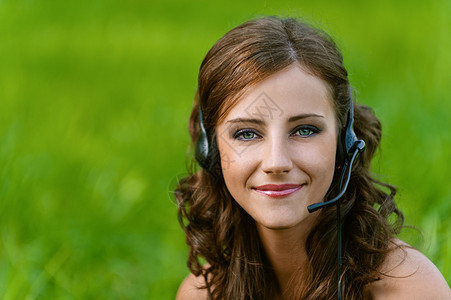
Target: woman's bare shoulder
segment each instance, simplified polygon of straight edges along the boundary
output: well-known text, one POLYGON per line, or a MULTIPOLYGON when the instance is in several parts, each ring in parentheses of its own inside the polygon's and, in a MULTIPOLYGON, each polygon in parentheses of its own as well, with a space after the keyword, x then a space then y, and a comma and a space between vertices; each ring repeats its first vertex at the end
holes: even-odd
POLYGON ((176 296, 176 300, 202 300, 208 298, 207 290, 201 287, 205 287, 205 281, 203 276, 196 276, 190 273, 185 279, 180 286, 176 296))
POLYGON ((384 274, 381 280, 372 283, 366 287, 366 295, 371 299, 394 299, 398 300, 407 299, 451 299, 451 290, 443 276, 433 263, 425 256, 420 252, 400 240, 394 240, 394 250, 389 254, 380 271, 384 274))

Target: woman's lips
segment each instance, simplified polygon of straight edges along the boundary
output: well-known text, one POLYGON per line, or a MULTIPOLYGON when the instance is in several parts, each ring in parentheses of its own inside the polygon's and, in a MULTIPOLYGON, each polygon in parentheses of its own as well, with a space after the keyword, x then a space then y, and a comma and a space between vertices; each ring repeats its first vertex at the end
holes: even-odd
POLYGON ((257 192, 271 197, 285 197, 299 190, 303 187, 303 185, 295 184, 283 184, 279 185, 271 184, 266 184, 268 185, 263 185, 252 188, 257 192))

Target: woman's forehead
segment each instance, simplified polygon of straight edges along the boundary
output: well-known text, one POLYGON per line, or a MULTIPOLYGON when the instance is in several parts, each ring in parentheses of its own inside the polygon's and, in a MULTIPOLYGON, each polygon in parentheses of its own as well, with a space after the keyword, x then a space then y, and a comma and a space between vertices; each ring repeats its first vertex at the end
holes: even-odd
POLYGON ((333 102, 328 84, 319 78, 308 73, 296 65, 293 65, 274 74, 247 89, 245 93, 238 97, 224 110, 225 112, 221 117, 222 121, 232 118, 251 118, 272 119, 284 117, 289 118, 295 115, 304 114, 335 115, 333 102))

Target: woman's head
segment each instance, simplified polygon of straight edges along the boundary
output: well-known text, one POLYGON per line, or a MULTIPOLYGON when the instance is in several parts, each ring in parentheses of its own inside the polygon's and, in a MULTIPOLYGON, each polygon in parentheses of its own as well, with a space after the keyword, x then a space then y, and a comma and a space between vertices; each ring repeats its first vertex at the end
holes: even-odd
MULTIPOLYGON (((247 22, 233 29, 220 39, 207 54, 201 65, 198 82, 197 104, 201 107, 203 114, 203 124, 206 130, 209 144, 213 146, 208 159, 214 171, 209 173, 222 178, 224 166, 231 163, 228 153, 224 151, 218 151, 216 143, 221 136, 222 132, 218 132, 217 126, 222 123, 229 113, 244 97, 248 93, 266 79, 294 66, 320 81, 328 93, 328 98, 336 119, 337 137, 346 122, 346 114, 351 98, 349 84, 347 78, 347 72, 343 65, 342 55, 330 37, 322 31, 293 19, 281 19, 274 17, 267 17, 247 22), (218 163, 222 155, 222 166, 218 163)), ((194 106, 190 131, 195 142, 199 135, 199 119, 197 115, 198 107, 194 106)), ((277 102, 281 99, 274 99, 273 103, 277 108, 277 102)), ((246 112, 249 113, 252 108, 246 106, 246 112)))

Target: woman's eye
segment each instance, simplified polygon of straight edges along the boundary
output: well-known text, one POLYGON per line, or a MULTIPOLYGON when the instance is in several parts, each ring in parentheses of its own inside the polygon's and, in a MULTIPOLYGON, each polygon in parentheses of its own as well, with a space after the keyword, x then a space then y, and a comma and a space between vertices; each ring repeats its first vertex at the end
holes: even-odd
POLYGON ((233 137, 238 140, 252 140, 258 138, 258 136, 255 132, 247 130, 241 130, 236 133, 235 133, 233 137))
POLYGON ((298 130, 299 135, 304 136, 308 136, 313 134, 313 131, 309 129, 302 129, 298 130))
POLYGON ((308 137, 313 135, 319 132, 320 130, 315 127, 309 126, 305 126, 300 128, 299 128, 295 130, 295 134, 302 137, 308 137))

